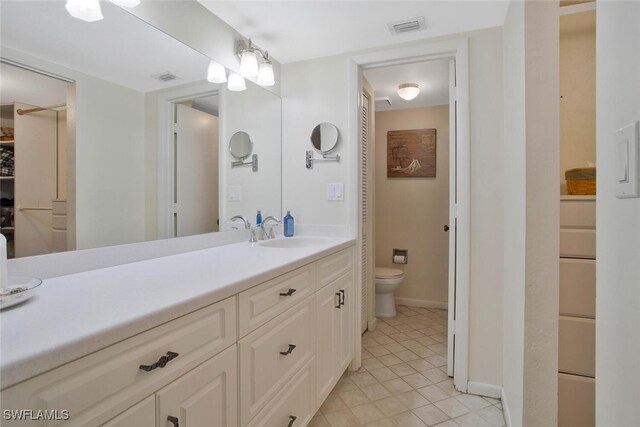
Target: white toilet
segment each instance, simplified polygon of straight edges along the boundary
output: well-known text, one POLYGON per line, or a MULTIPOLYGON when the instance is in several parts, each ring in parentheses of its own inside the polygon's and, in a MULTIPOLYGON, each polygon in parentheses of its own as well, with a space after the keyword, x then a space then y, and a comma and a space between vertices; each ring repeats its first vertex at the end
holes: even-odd
POLYGON ((376 305, 376 317, 387 318, 396 316, 395 299, 394 293, 402 283, 404 279, 404 274, 402 270, 390 268, 377 268, 375 270, 376 305))

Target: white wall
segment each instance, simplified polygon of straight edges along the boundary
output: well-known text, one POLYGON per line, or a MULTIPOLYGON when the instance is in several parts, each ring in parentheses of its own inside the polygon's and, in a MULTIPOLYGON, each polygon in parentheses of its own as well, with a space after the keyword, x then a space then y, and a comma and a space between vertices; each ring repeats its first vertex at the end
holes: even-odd
POLYGON ((283 65, 282 72, 282 149, 283 181, 282 190, 283 198, 282 205, 284 212, 290 209, 298 224, 348 225, 348 207, 345 201, 327 201, 326 183, 345 183, 345 200, 354 196, 348 193, 347 179, 350 165, 354 162, 347 147, 356 142, 349 140, 350 130, 347 98, 349 94, 348 76, 349 56, 342 55, 283 65), (313 149, 309 138, 314 127, 321 122, 330 122, 337 126, 340 134, 338 145, 332 154, 339 154, 341 158, 340 162, 319 162, 314 164, 312 169, 305 169, 305 151, 313 149))
POLYGON ((144 95, 140 93, 75 71, 8 48, 2 48, 2 54, 5 58, 70 79, 75 80, 75 105, 68 99, 68 120, 71 125, 75 124, 75 137, 68 135, 69 163, 68 190, 69 208, 74 210, 68 215, 71 222, 75 218, 76 245, 78 249, 116 244, 138 242, 144 239, 144 95))
MULTIPOLYGON (((228 221, 232 216, 242 215, 254 225, 257 211, 261 209, 263 218, 270 215, 282 218, 281 202, 282 174, 281 161, 282 115, 282 102, 278 96, 254 84, 247 83, 247 90, 240 92, 234 92, 224 89, 220 91, 220 162, 221 175, 220 186, 220 225, 223 230, 223 221, 228 221), (251 166, 231 167, 231 163, 237 160, 229 154, 229 141, 235 132, 246 131, 253 139, 253 154, 258 154, 258 172, 253 172, 251 166), (242 190, 242 201, 228 201, 228 186, 240 186, 242 190)), ((251 162, 250 155, 244 162, 251 162)))
POLYGON ((534 1, 530 2, 511 2, 504 29, 505 125, 504 284, 504 359, 503 374, 508 416, 512 425, 554 426, 557 422, 557 393, 559 248, 559 179, 557 173, 559 166, 559 32, 558 3, 534 1))
POLYGON ((640 335, 637 330, 640 323, 640 199, 615 199, 615 182, 613 136, 616 130, 640 119, 640 43, 640 2, 608 2, 604 1, 597 4, 596 50, 597 102, 597 147, 598 165, 597 236, 596 363, 596 425, 601 426, 636 426, 640 419, 640 368, 638 362, 640 351, 640 335))
MULTIPOLYGON (((471 239, 469 380, 497 386, 502 384, 501 362, 502 358, 502 224, 502 90, 502 28, 495 28, 462 34, 447 38, 468 37, 470 42, 470 99, 472 204, 471 209, 471 239)), ((326 202, 326 184, 332 182, 345 182, 345 189, 350 188, 357 177, 356 142, 349 139, 358 123, 349 123, 348 97, 356 91, 349 79, 350 54, 283 65, 283 210, 292 209, 297 221, 307 224, 328 224, 341 225, 347 228, 357 223, 357 197, 347 193, 344 198, 350 202, 326 202), (342 157, 340 163, 318 163, 312 171, 304 168, 304 151, 310 149, 309 136, 314 125, 323 121, 330 121, 337 125, 343 137, 337 152, 342 157)), ((401 46, 426 43, 422 41, 401 46)))

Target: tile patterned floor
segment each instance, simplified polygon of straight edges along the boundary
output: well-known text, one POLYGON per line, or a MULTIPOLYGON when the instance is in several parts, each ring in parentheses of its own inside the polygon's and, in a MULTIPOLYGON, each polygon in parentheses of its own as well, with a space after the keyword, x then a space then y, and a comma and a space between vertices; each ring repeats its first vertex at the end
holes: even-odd
POLYGON ((398 315, 390 319, 379 320, 377 330, 364 334, 362 351, 363 365, 359 371, 346 373, 339 381, 311 422, 309 427, 344 427, 357 426, 380 427, 422 427, 426 426, 453 427, 504 427, 504 419, 500 400, 459 393, 454 389, 452 381, 446 374, 447 338, 447 311, 443 310, 398 306, 398 315))

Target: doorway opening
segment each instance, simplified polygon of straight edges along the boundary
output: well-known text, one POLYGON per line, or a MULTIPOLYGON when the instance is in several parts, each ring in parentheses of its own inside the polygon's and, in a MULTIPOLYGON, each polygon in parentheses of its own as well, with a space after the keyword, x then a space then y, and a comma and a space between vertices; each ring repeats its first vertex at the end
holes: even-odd
MULTIPOLYGON (((360 195, 358 215, 358 242, 362 257, 359 275, 362 316, 357 329, 375 328, 378 323, 375 314, 375 266, 400 267, 404 271, 407 287, 398 293, 398 303, 407 305, 400 310, 401 317, 410 317, 423 310, 430 315, 429 310, 447 308, 447 315, 430 331, 443 340, 433 343, 439 352, 432 355, 421 348, 415 347, 432 359, 436 367, 453 377, 456 389, 467 392, 468 363, 467 358, 468 337, 469 225, 470 187, 468 113, 468 39, 459 39, 390 51, 377 52, 353 57, 353 85, 358 88, 359 102, 353 109, 359 116, 353 120, 358 124, 357 137, 360 142, 358 176, 360 195), (421 66, 440 67, 444 86, 443 101, 437 102, 440 106, 416 105, 411 114, 404 107, 393 112, 393 103, 403 102, 396 95, 400 84, 414 82, 421 76, 401 75, 399 70, 415 68, 421 66), (415 199, 426 192, 409 187, 426 183, 433 184, 443 176, 438 201, 445 206, 440 213, 434 215, 436 201, 422 205, 415 199), (437 254, 424 252, 409 242, 421 240, 419 235, 428 222, 437 223, 438 237, 443 241, 432 246, 437 254), (420 267, 435 259, 438 265, 431 268, 440 270, 437 281, 440 294, 419 293, 429 289, 425 278, 429 273, 420 267), (394 72, 400 81, 385 85, 376 75, 394 72), (363 125, 363 111, 373 107, 372 99, 380 104, 376 115, 369 114, 368 124, 363 125), (363 134, 371 135, 372 128, 377 136, 375 144, 363 142, 363 134), (407 258, 394 258, 394 249, 408 250, 407 258), (407 211, 416 218, 400 220, 396 212, 407 211), (377 226, 378 216, 384 217, 390 227, 377 226), (423 121, 429 116, 441 118, 439 123, 423 121), (389 203, 378 200, 381 196, 389 197, 389 203), (428 115, 419 108, 432 109, 428 115), (404 241, 399 237, 403 233, 407 236, 404 241), (394 233, 394 219, 398 229, 394 233), (408 306, 419 306, 417 311, 408 306), (416 115, 415 123, 409 118, 416 115)), ((426 342, 428 337, 423 329, 417 337, 426 342)), ((404 320, 398 319, 384 322, 393 324, 404 320)), ((423 82, 424 92, 428 93, 427 84, 423 82)), ((414 335, 408 328, 406 323, 402 328, 414 335)))

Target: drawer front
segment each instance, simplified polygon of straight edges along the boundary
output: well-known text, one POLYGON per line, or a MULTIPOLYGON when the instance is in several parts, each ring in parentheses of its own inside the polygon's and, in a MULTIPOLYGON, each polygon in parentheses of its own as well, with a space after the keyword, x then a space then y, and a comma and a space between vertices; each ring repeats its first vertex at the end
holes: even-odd
POLYGON ((560 373, 558 376, 558 427, 595 427, 595 379, 560 373))
POLYGON ((237 398, 238 394, 237 381, 237 351, 235 345, 220 354, 212 358, 162 389, 156 393, 159 421, 159 426, 170 426, 169 417, 175 417, 179 426, 186 427, 212 426, 219 427, 237 427, 237 398))
POLYGON ((304 365, 314 356, 315 350, 314 330, 315 324, 315 310, 314 297, 310 297, 271 321, 239 341, 240 360, 241 414, 241 425, 245 426, 304 365))
POLYGON ((595 295, 596 283, 596 265, 595 260, 571 259, 560 259, 560 315, 595 318, 595 305, 596 299, 595 295))
POLYGON ((317 262, 317 277, 318 285, 317 290, 321 289, 353 269, 353 253, 352 248, 348 248, 325 258, 317 262))
POLYGON ((310 422, 315 413, 315 358, 309 362, 251 422, 248 427, 280 427, 287 426, 293 420, 293 426, 305 426, 310 422))
MULTIPOLYGON (((233 297, 172 321, 11 388, 3 391, 2 409, 24 408, 29 409, 68 409, 71 417, 64 426, 87 426, 100 425, 129 407, 131 402, 141 400, 235 342, 236 336, 236 301, 233 297), (170 351, 180 355, 167 363, 164 368, 157 368, 147 372, 140 369, 140 365, 151 365, 170 351)), ((58 425, 61 421, 49 421, 43 425, 51 426, 58 425)), ((21 427, 29 424, 19 423, 21 427)))
POLYGON ((250 289, 239 294, 239 326, 240 336, 244 336, 314 293, 315 287, 315 264, 310 264, 250 289))
POLYGON ((562 229, 560 232, 560 257, 578 258, 595 259, 596 253, 596 234, 595 230, 586 230, 562 229))
POLYGON ((596 224, 596 205, 595 201, 561 201, 560 206, 560 228, 595 228, 596 224))
POLYGON ((129 427, 133 426, 140 427, 155 427, 156 423, 156 411, 155 396, 152 395, 147 398, 105 424, 101 427, 129 427))
POLYGON ((559 372, 595 377, 595 320, 561 316, 559 322, 559 372))

